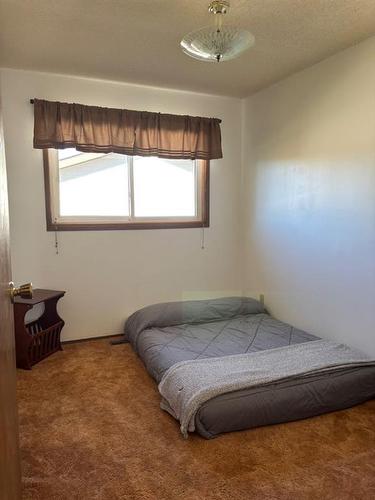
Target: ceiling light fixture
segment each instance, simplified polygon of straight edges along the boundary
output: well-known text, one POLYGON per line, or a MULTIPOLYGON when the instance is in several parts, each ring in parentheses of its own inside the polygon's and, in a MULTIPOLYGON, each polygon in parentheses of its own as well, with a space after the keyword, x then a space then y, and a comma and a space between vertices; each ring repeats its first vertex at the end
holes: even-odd
POLYGON ((223 26, 223 16, 228 12, 230 5, 229 1, 223 0, 214 0, 209 5, 208 11, 214 15, 214 26, 210 27, 206 27, 190 33, 183 38, 180 44, 183 51, 188 55, 196 59, 209 62, 218 62, 233 59, 237 57, 246 50, 253 46, 255 42, 254 36, 249 31, 227 26, 223 26))

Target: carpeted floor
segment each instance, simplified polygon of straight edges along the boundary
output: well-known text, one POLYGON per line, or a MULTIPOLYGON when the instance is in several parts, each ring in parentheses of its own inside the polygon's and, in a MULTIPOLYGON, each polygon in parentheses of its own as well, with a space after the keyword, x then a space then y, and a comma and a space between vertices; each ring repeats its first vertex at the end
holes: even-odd
POLYGON ((159 399, 156 386, 128 345, 110 346, 107 339, 66 345, 63 352, 59 352, 34 367, 32 371, 18 371, 18 380, 21 442, 23 469, 23 498, 43 500, 65 499, 69 500, 162 499, 228 499, 232 500, 253 499, 281 500, 324 499, 375 499, 375 401, 347 410, 307 420, 224 435, 210 442, 194 435, 186 441, 181 437, 177 423, 159 408, 159 399))

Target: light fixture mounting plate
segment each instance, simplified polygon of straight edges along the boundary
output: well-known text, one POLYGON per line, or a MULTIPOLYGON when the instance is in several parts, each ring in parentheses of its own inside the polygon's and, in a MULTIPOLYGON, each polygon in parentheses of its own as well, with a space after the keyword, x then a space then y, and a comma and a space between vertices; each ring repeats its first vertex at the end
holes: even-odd
POLYGON ((213 0, 209 5, 208 9, 210 13, 217 14, 226 14, 229 9, 231 3, 227 0, 213 0))

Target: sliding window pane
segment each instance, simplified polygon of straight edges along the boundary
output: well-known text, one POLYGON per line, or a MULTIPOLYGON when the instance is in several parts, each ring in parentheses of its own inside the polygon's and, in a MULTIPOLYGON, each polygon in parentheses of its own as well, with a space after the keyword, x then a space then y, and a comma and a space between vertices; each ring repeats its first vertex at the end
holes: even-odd
POLYGON ((60 216, 125 216, 129 216, 128 166, 126 156, 112 153, 108 154, 80 153, 73 149, 59 150, 60 210, 60 216))
POLYGON ((137 217, 149 217, 153 218, 166 217, 192 217, 196 216, 196 183, 195 162, 190 160, 170 160, 153 157, 144 158, 142 157, 134 157, 133 162, 134 194, 134 215, 137 217))

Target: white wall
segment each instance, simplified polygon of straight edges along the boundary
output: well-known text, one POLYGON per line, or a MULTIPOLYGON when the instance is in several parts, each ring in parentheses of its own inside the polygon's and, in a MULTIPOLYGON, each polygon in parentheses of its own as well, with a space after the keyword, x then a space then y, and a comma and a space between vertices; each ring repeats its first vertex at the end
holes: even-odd
POLYGON ((13 279, 17 284, 32 280, 36 287, 67 290, 67 295, 61 302, 61 316, 67 321, 63 336, 64 340, 118 333, 122 332, 124 320, 132 312, 143 305, 164 301, 239 294, 241 290, 240 267, 240 229, 238 220, 240 197, 240 125, 241 101, 235 99, 79 78, 31 72, 3 69, 1 75, 10 205, 13 279), (31 97, 113 107, 217 117, 223 120, 222 127, 224 160, 211 162, 211 225, 205 232, 205 250, 201 250, 201 229, 63 232, 58 233, 60 253, 56 256, 54 246, 54 234, 45 230, 45 219, 42 152, 32 148, 33 124, 33 108, 29 101, 31 97))
POLYGON ((13 276, 18 284, 32 279, 36 286, 68 290, 59 310, 67 323, 64 333, 65 340, 122 332, 123 320, 137 308, 154 302, 245 293, 254 296, 265 292, 267 306, 275 316, 321 336, 340 340, 375 354, 375 38, 371 38, 283 81, 243 101, 235 99, 79 78, 13 70, 1 70, 7 162, 9 181, 13 276), (201 230, 193 229, 96 232, 59 232, 60 255, 55 255, 53 234, 45 231, 45 220, 42 153, 32 149, 33 109, 29 97, 175 113, 222 117, 224 160, 211 162, 211 227, 205 231, 206 249, 200 250, 201 230))
POLYGON ((244 182, 245 186, 245 259, 247 267, 245 289, 250 294, 265 292, 267 304, 274 315, 324 337, 338 339, 375 355, 375 58, 375 38, 371 38, 283 81, 247 99, 243 105, 244 182))

